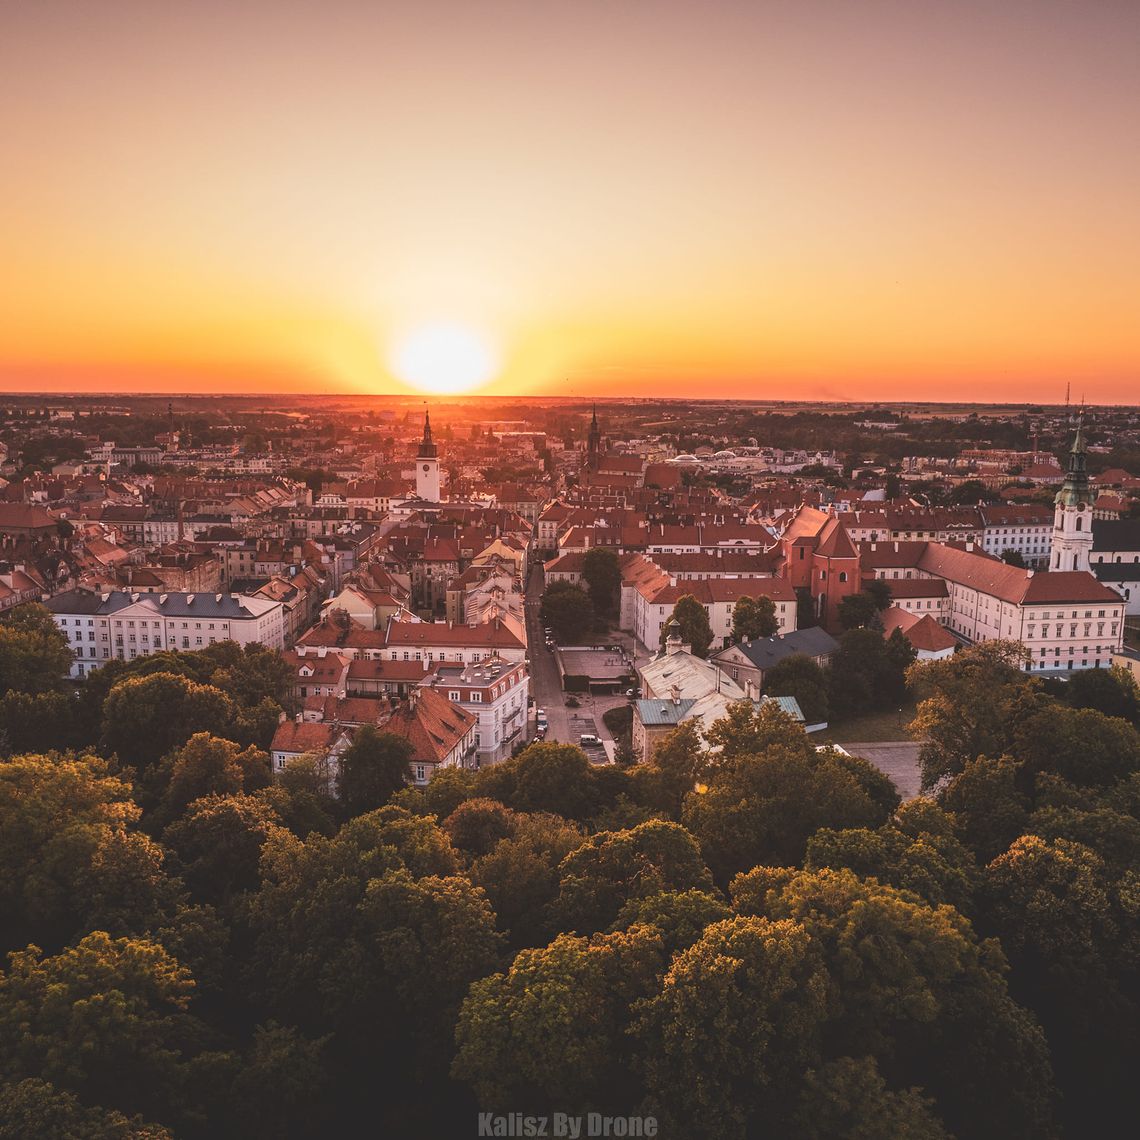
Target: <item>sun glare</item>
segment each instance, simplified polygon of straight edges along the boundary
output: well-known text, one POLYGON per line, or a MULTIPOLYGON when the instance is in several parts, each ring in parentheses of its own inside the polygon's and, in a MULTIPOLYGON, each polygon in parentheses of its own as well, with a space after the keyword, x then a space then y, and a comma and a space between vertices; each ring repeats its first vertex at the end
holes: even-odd
POLYGON ((467 326, 451 323, 433 323, 416 327, 394 345, 390 358, 391 370, 404 382, 424 392, 451 394, 468 391, 484 384, 494 377, 498 367, 496 354, 488 339, 467 326))

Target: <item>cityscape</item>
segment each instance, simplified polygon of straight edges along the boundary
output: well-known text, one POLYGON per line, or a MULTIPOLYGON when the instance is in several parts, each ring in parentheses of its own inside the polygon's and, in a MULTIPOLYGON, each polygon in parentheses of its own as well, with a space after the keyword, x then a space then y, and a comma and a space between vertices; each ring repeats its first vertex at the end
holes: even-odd
POLYGON ((1061 4, 585 3, 202 5, 13 3, 0 38, 0 128, 17 151, 0 226, 0 668, 0 1140, 304 1140, 319 1137, 661 1137, 667 1140, 1067 1140, 1123 1134, 1138 1108, 1132 1069, 1140 1044, 1140 234, 1137 223, 1140 7, 1061 4))

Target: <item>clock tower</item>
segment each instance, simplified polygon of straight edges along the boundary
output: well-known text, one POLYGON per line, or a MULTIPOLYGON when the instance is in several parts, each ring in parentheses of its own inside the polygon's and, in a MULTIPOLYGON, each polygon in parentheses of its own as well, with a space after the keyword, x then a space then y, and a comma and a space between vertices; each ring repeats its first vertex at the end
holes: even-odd
POLYGON ((1051 569, 1055 571, 1089 570, 1092 541, 1092 498, 1086 466, 1086 453, 1083 435, 1083 420, 1079 419, 1076 434, 1070 453, 1066 477, 1062 486, 1055 497, 1055 520, 1052 539, 1051 569))
POLYGON ((423 500, 436 503, 440 502, 440 479, 438 449, 433 442, 430 423, 430 413, 425 410, 424 434, 417 453, 416 466, 416 493, 423 500))

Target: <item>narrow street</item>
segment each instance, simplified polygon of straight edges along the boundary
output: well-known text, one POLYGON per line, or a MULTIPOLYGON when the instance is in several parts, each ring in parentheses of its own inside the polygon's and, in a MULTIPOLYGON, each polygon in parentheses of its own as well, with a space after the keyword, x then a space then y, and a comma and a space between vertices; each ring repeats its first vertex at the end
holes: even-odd
MULTIPOLYGON (((525 603, 531 690, 536 708, 545 708, 549 723, 547 741, 577 742, 577 737, 572 737, 553 653, 545 645, 540 611, 543 576, 540 562, 536 559, 531 569, 527 586, 525 603)), ((528 723, 528 741, 533 740, 535 731, 534 709, 531 709, 528 723)))

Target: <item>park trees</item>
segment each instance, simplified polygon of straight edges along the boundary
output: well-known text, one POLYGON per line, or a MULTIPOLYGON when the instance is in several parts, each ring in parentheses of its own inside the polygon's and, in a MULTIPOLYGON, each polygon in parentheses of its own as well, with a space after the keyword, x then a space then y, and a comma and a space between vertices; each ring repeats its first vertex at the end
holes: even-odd
POLYGON ((595 610, 599 613, 610 614, 616 613, 618 594, 621 583, 621 571, 616 553, 608 547, 592 547, 584 556, 582 566, 582 576, 595 610))
POLYGON ((358 815, 382 806, 410 780, 414 747, 405 736, 381 731, 372 725, 364 725, 357 729, 352 742, 341 757, 337 786, 340 801, 349 816, 358 815))
POLYGON ((784 658, 764 674, 764 692, 769 695, 795 697, 808 724, 826 723, 830 714, 829 691, 827 674, 809 655, 797 653, 784 658))
POLYGON ((57 626, 46 608, 36 603, 29 603, 16 607, 0 621, 0 695, 13 691, 32 694, 46 693, 59 688, 68 674, 74 658, 69 643, 57 626))
POLYGON ((674 631, 681 639, 682 643, 689 645, 693 654, 702 658, 706 657, 713 640, 713 634, 706 609, 692 594, 684 594, 676 601, 671 618, 662 626, 660 642, 663 647, 669 637, 674 631))
POLYGON ((993 640, 971 646, 951 658, 914 664, 908 671, 907 680, 921 698, 911 732, 923 741, 920 758, 924 788, 931 788, 944 778, 962 771, 966 763, 980 756, 999 757, 1009 750, 1012 728, 1020 721, 1023 709, 1034 706, 1041 698, 1038 682, 1023 672, 1026 650, 1019 643, 993 640))
POLYGON ((817 752, 800 729, 787 724, 759 751, 730 758, 710 771, 707 781, 685 797, 682 820, 698 839, 706 861, 721 882, 760 863, 793 864, 801 861, 808 838, 820 827, 880 826, 897 804, 897 796, 888 804, 878 799, 878 784, 861 780, 861 766, 849 766, 832 750, 817 752))
POLYGON ((557 642, 570 645, 580 643, 583 634, 593 629, 595 618, 595 608, 590 594, 578 586, 566 581, 557 581, 550 584, 543 593, 540 613, 545 626, 551 629, 557 642))
POLYGON ((771 637, 778 632, 779 626, 775 605, 772 598, 762 595, 756 598, 745 596, 738 599, 734 606, 732 616, 732 640, 736 642, 771 637))
POLYGON ((224 735, 234 716, 234 704, 220 689, 195 682, 179 675, 160 671, 146 676, 128 677, 114 686, 103 705, 102 722, 102 745, 108 754, 116 754, 122 764, 145 769, 172 749, 180 747, 197 732, 224 735))

